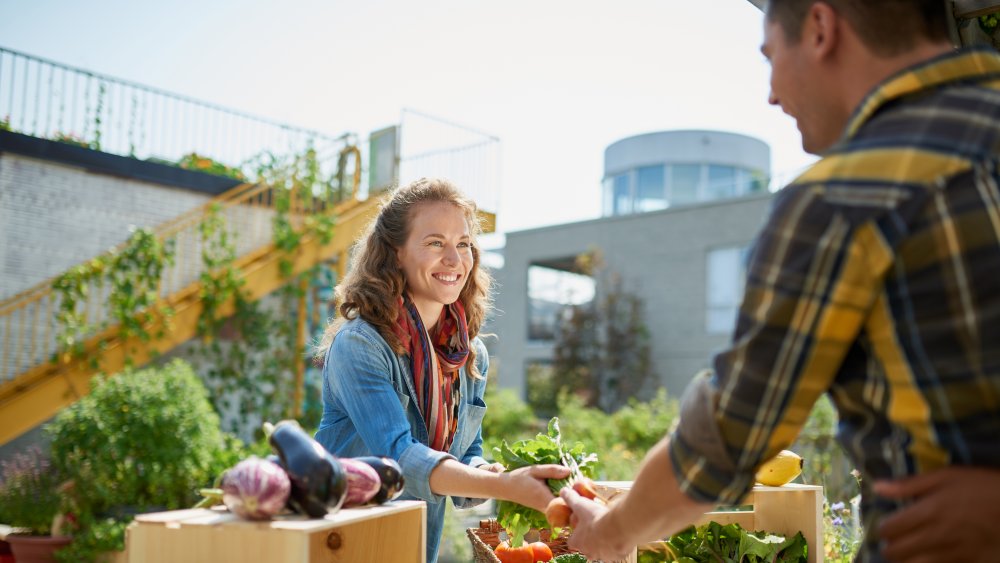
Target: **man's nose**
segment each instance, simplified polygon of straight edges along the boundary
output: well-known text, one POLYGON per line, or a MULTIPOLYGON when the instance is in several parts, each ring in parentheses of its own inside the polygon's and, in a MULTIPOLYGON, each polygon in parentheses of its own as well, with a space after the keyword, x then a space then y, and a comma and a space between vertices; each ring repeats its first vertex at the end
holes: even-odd
POLYGON ((768 102, 771 105, 779 105, 780 101, 773 91, 769 91, 768 102))

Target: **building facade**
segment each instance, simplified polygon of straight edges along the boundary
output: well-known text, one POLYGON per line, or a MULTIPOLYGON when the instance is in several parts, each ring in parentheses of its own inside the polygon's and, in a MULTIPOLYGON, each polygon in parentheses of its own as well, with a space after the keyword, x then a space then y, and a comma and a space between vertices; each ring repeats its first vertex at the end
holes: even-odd
POLYGON ((623 287, 643 300, 645 324, 650 333, 653 369, 670 394, 677 397, 697 371, 710 365, 712 354, 729 341, 742 292, 746 252, 766 216, 772 198, 766 187, 771 152, 765 143, 747 136, 712 131, 672 131, 628 137, 609 146, 605 152, 604 217, 597 219, 508 233, 497 298, 496 349, 500 385, 526 392, 530 367, 551 364, 561 313, 567 304, 580 304, 601 294, 600 275, 590 280, 576 272, 576 257, 596 250, 602 257, 603 271, 620 277, 623 287))

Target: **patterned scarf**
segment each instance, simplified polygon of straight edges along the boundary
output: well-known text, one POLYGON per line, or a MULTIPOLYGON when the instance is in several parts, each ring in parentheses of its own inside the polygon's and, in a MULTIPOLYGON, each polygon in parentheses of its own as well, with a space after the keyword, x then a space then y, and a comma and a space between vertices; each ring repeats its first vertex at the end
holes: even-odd
POLYGON ((460 382, 459 369, 466 364, 469 353, 469 342, 467 321, 464 309, 460 301, 444 307, 428 343, 427 332, 416 308, 407 296, 399 300, 399 312, 397 320, 396 333, 403 345, 408 356, 416 395, 416 402, 424 419, 429 438, 429 447, 439 451, 449 452, 457 427, 460 398, 460 382), (433 343, 434 354, 427 353, 433 343))

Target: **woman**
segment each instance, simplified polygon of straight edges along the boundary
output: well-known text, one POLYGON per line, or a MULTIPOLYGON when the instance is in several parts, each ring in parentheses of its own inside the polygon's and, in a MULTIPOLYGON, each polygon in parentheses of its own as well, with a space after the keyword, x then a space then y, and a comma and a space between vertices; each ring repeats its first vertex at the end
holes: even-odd
POLYGON ((479 229, 475 205, 446 180, 422 179, 392 192, 357 245, 349 273, 335 289, 341 318, 327 330, 320 349, 324 356, 324 411, 316 439, 338 456, 385 455, 399 461, 405 480, 405 497, 427 501, 427 562, 435 562, 441 537, 446 495, 451 497, 458 508, 470 507, 488 498, 508 499, 541 511, 553 497, 544 479, 565 477, 568 469, 555 465, 529 467, 509 472, 487 464, 482 455, 481 425, 486 408, 483 398, 489 359, 477 335, 488 311, 490 278, 480 267, 480 257, 474 241, 479 229))

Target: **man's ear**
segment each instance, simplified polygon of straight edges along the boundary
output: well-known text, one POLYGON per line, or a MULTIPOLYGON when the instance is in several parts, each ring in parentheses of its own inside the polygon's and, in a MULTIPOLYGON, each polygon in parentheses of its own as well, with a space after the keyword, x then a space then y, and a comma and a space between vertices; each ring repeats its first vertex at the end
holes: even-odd
POLYGON ((843 23, 840 15, 828 3, 820 1, 812 4, 805 19, 803 26, 802 41, 809 49, 817 60, 826 58, 835 51, 841 39, 840 35, 841 31, 840 27, 843 23))

